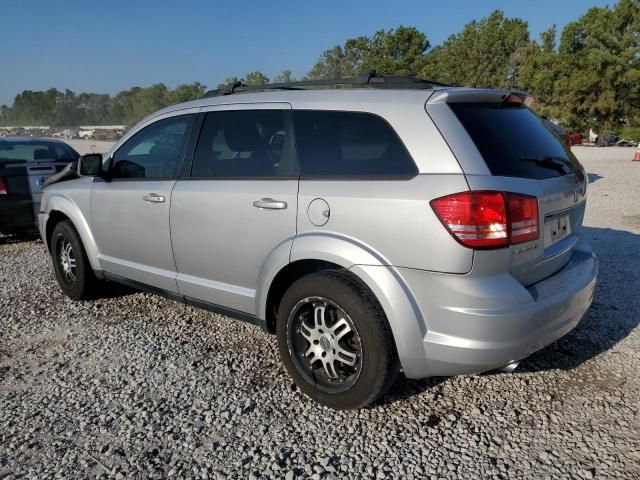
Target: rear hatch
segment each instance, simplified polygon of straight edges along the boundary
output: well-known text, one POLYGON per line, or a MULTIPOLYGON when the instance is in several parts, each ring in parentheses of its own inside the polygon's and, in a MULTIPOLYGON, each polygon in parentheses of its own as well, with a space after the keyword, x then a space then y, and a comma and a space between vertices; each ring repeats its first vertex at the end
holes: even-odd
POLYGON ((30 161, 22 160, 4 160, 0 159, 0 177, 4 178, 8 186, 8 194, 29 193, 31 194, 34 204, 39 204, 41 197, 43 185, 46 180, 60 171, 69 164, 69 161, 47 160, 30 161))
POLYGON ((442 132, 461 165, 471 190, 509 192, 533 196, 538 199, 539 239, 513 245, 490 252, 478 252, 477 255, 491 255, 492 261, 505 262, 511 274, 525 285, 531 285, 551 275, 566 265, 580 237, 585 206, 587 178, 584 169, 570 150, 553 132, 546 121, 534 114, 527 106, 530 98, 519 92, 467 89, 450 89, 433 96, 427 104, 427 111, 442 132))
POLYGON ((34 202, 34 206, 38 207, 41 200, 43 186, 47 179, 59 172, 71 162, 67 161, 57 161, 53 160, 49 161, 44 160, 42 161, 34 161, 28 162, 26 167, 30 189, 34 202))

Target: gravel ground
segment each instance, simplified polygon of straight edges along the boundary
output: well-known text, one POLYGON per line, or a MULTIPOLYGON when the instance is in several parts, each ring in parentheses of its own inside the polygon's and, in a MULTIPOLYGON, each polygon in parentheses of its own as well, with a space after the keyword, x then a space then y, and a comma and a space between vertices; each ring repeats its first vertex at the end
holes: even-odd
POLYGON ((309 401, 292 384, 278 358, 275 339, 249 325, 146 294, 117 290, 111 298, 74 304, 62 296, 55 282, 44 246, 38 241, 0 240, 0 478, 300 478, 640 478, 640 295, 636 292, 640 286, 640 163, 631 163, 632 149, 575 149, 590 173, 590 197, 585 224, 602 263, 596 301, 576 331, 524 361, 516 372, 411 381, 401 380, 379 404, 359 411, 335 412, 309 401))

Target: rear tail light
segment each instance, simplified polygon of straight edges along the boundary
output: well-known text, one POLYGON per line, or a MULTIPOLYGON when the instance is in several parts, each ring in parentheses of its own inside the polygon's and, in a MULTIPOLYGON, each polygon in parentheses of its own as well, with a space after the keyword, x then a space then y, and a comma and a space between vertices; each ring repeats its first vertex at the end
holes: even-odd
POLYGON ((6 182, 4 178, 5 177, 0 177, 0 195, 4 195, 8 194, 6 182))
POLYGON ((539 235, 539 224, 538 205, 536 197, 505 192, 485 191, 469 191, 451 195, 432 200, 430 205, 440 220, 456 240, 465 246, 478 249, 500 248, 537 239, 539 235))
POLYGON ((509 223, 510 243, 515 244, 522 243, 538 239, 539 235, 539 219, 537 198, 529 196, 521 195, 506 192, 507 208, 509 223))

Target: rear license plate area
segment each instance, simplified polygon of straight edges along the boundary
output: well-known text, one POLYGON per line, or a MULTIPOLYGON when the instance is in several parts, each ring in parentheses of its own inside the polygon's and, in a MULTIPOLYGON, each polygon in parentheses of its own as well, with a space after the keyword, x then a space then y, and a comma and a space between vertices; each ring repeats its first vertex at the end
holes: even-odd
POLYGON ((40 193, 42 189, 43 185, 45 181, 56 173, 56 170, 54 166, 34 166, 29 168, 28 172, 31 191, 34 194, 40 193))
POLYGON ((544 247, 546 248, 556 244, 566 238, 572 233, 570 215, 568 212, 563 212, 545 217, 544 224, 544 247))

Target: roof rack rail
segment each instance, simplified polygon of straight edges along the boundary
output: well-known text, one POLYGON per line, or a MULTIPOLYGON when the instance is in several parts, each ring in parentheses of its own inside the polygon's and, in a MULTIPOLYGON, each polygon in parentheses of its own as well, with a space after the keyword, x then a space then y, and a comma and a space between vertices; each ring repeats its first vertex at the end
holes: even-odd
POLYGON ((420 79, 414 76, 380 75, 373 70, 368 72, 361 74, 354 78, 327 80, 307 80, 282 83, 255 85, 249 85, 245 84, 240 81, 231 82, 220 89, 211 90, 206 93, 204 97, 210 97, 245 92, 271 90, 303 90, 309 87, 346 85, 367 86, 378 88, 413 89, 429 89, 435 87, 446 87, 450 85, 431 80, 420 79))

